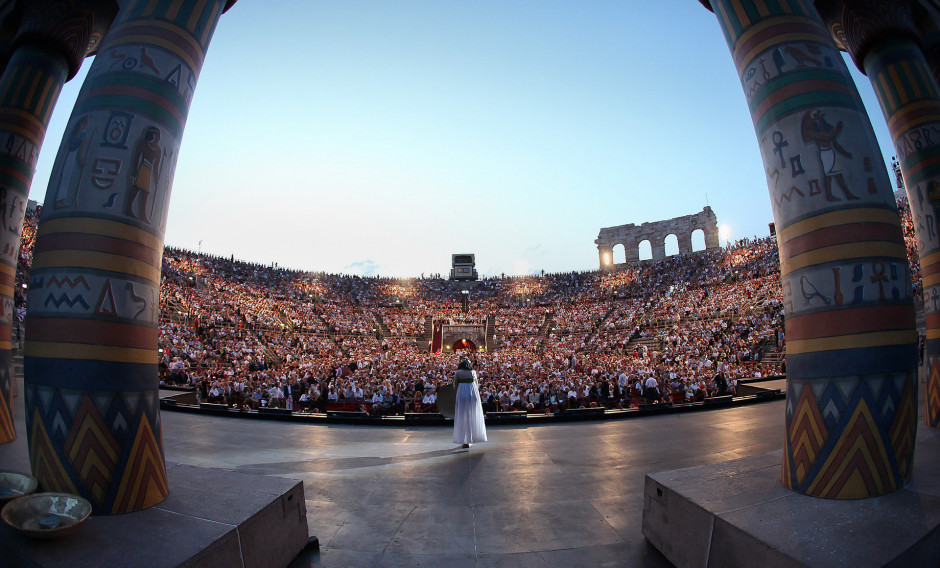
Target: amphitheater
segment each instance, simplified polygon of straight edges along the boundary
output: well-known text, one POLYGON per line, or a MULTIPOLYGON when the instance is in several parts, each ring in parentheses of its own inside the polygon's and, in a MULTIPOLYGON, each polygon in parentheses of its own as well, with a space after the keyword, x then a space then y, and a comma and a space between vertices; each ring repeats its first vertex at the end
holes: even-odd
MULTIPOLYGON (((940 212, 940 2, 926 0, 699 0, 726 42, 754 129, 773 214, 769 235, 719 246, 715 211, 603 228, 597 236, 598 270, 476 279, 464 250, 458 279, 366 277, 280 269, 165 246, 170 193, 194 92, 217 25, 236 0, 0 0, 0 290, 0 497, 20 495, 3 506, 0 542, 4 565, 31 567, 530 566, 937 566, 940 546, 940 212), (42 210, 26 205, 58 94, 92 54, 53 162, 42 210), (474 361, 489 433, 465 444, 446 417, 448 382, 460 382, 459 398, 474 390, 454 368, 459 354, 474 361), (897 195, 850 62, 869 80, 892 142, 897 195)), ((727 188, 744 152, 690 131, 726 96, 695 85, 675 91, 701 105, 680 128, 658 127, 672 139, 654 149, 655 192, 672 171, 712 176, 688 161, 702 148, 718 149, 727 188)), ((225 72, 266 88, 258 103, 236 87, 212 98, 215 110, 236 99, 253 101, 248 116, 278 109, 272 94, 302 95, 249 73, 287 59, 293 79, 316 74, 293 57, 315 51, 306 19, 282 20, 303 25, 289 50, 225 72)), ((249 178, 275 160, 229 152, 223 167, 249 178)), ((276 127, 227 141, 253 152, 256 137, 275 149, 276 127)), ((464 201, 530 218, 475 191, 453 192, 464 201)), ((579 200, 595 208, 635 205, 631 196, 579 200)), ((238 47, 261 48, 257 11, 238 47)), ((277 184, 266 180, 251 187, 259 204, 277 184)), ((581 167, 572 191, 598 183, 581 167)), ((665 113, 639 103, 620 106, 662 118, 665 113)), ((636 64, 666 45, 641 45, 636 64)), ((684 49, 689 64, 702 63, 702 52, 684 49)), ((228 219, 221 209, 200 206, 200 213, 228 219)), ((235 190, 226 204, 249 210, 235 190)), ((350 30, 334 23, 325 28, 337 38, 350 30)), ((620 171, 647 173, 613 159, 620 171)), ((408 193, 385 189, 399 204, 408 193)), ((310 190, 316 205, 326 192, 310 190)))
MULTIPOLYGON (((584 272, 458 282, 441 279, 390 279, 291 271, 176 249, 164 251, 160 326, 161 392, 169 474, 181 476, 187 467, 209 467, 198 478, 210 483, 218 471, 302 480, 307 527, 318 543, 293 559, 290 566, 455 565, 671 565, 640 533, 644 478, 649 473, 778 451, 783 424, 784 348, 777 240, 768 237, 743 240, 728 246, 584 272), (486 328, 485 344, 474 349, 487 411, 490 441, 457 451, 449 441, 451 426, 423 396, 449 381, 457 358, 451 345, 435 344, 434 331, 442 324, 486 328), (647 400, 632 385, 650 374, 669 378, 660 401, 647 400), (728 376, 737 391, 719 397, 714 379, 719 371, 728 376)), ((25 290, 39 209, 27 214, 17 290, 25 290)), ((146 542, 147 552, 172 558, 177 550, 205 546, 213 537, 199 533, 174 544, 146 542)), ((912 239, 910 212, 901 198, 902 225, 912 239)), ((90 544, 79 550, 99 562, 109 558, 90 544)), ((1 451, 25 454, 25 435, 1 451)), ((177 482, 176 498, 184 501, 193 488, 177 482)), ((55 556, 31 555, 55 565, 55 556)))
MULTIPOLYGON (((320 551, 302 553, 291 566, 334 566, 491 561, 499 563, 530 558, 561 566, 586 553, 599 560, 622 556, 626 564, 670 565, 639 535, 642 478, 663 448, 671 448, 663 469, 731 456, 741 439, 754 451, 776 449, 782 416, 784 345, 776 240, 764 238, 587 272, 498 278, 467 282, 432 279, 390 279, 291 271, 174 249, 164 251, 160 327, 162 422, 170 473, 184 466, 208 466, 226 471, 304 480, 307 525, 320 542, 320 551), (491 438, 462 455, 449 441, 452 427, 423 396, 450 382, 458 350, 433 333, 449 326, 485 328, 484 344, 474 350, 491 438), (647 400, 635 384, 653 374, 666 381, 661 400, 647 400), (714 428, 738 433, 715 441, 681 442, 675 435, 698 437, 714 428), (716 374, 725 373, 738 392, 717 393, 716 374), (675 430, 682 415, 696 418, 692 432, 675 430), (520 534, 506 541, 502 532, 515 524, 520 534), (454 524, 472 526, 473 534, 461 534, 454 524), (544 471, 546 463, 557 464, 557 474, 544 471), (628 454, 605 449, 611 443, 628 454)), ((29 265, 40 208, 27 213, 17 291, 30 282, 29 265)))

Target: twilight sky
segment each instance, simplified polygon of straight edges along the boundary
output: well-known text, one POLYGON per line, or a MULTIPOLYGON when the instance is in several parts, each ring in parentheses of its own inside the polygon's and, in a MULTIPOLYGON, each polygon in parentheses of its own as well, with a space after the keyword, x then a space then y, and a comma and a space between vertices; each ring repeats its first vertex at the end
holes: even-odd
MULTIPOLYGON (((601 227, 658 220, 699 212, 708 203, 732 239, 766 234, 772 214, 758 147, 740 83, 716 19, 695 0, 631 1, 571 0, 240 0, 222 19, 211 43, 191 108, 175 175, 166 244, 267 264, 338 273, 391 276, 448 273, 452 253, 475 253, 479 273, 486 276, 597 269, 598 257, 594 241, 601 227)), ((43 202, 51 166, 90 59, 62 92, 41 153, 29 198, 43 202)), ((869 81, 850 64, 888 162, 894 153, 869 81)))

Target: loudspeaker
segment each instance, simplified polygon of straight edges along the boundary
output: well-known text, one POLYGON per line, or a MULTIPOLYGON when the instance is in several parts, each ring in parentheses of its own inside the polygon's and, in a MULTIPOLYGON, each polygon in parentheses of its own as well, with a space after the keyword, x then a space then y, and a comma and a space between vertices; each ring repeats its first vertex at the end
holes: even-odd
POLYGON ((258 414, 279 415, 292 415, 292 411, 288 409, 284 408, 272 408, 262 407, 258 409, 258 414))
POLYGON ((604 414, 607 408, 601 407, 588 407, 586 408, 575 408, 569 409, 565 411, 564 415, 595 415, 604 414))
POLYGON ((331 410, 327 410, 327 417, 344 418, 366 418, 369 416, 368 413, 361 411, 351 411, 331 410))
POLYGON ((704 406, 713 406, 728 405, 732 403, 732 395, 726 395, 722 396, 718 396, 704 399, 704 406))

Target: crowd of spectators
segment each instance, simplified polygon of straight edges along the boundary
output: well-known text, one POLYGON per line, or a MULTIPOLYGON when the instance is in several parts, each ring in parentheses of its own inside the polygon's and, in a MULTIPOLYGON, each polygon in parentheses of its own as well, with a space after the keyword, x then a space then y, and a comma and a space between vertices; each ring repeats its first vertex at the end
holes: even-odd
MULTIPOLYGON (((560 412, 580 407, 624 408, 650 402, 686 402, 735 392, 738 379, 785 374, 785 336, 776 239, 771 237, 740 240, 730 246, 600 271, 486 278, 469 286, 436 276, 400 279, 303 272, 167 247, 164 251, 160 297, 159 353, 161 382, 195 386, 200 400, 249 409, 265 407, 287 408, 297 412, 324 412, 329 408, 360 410, 374 414, 436 411, 436 389, 450 382, 457 358, 453 352, 432 353, 430 331, 437 322, 492 324, 485 351, 472 353, 486 411, 560 412)), ((38 213, 30 212, 25 223, 19 261, 16 304, 18 319, 26 304, 19 285, 26 283, 38 213)), ((899 200, 906 239, 914 240, 906 201, 899 200)), ((915 246, 910 244, 916 285, 920 286, 915 246)))
POLYGON ((897 203, 901 218, 901 225, 911 269, 912 292, 916 304, 920 304, 923 300, 923 289, 919 258, 920 246, 916 239, 915 235, 914 222, 907 197, 902 196, 897 199, 897 203))
POLYGON ((485 279, 471 287, 439 278, 396 279, 305 273, 243 263, 169 248, 164 257, 164 322, 161 328, 161 362, 166 367, 166 382, 198 385, 202 399, 246 408, 285 407, 300 412, 334 409, 361 410, 375 414, 434 411, 436 389, 451 382, 455 354, 429 352, 431 322, 494 324, 495 336, 485 351, 474 354, 486 411, 561 412, 573 407, 598 406, 623 408, 653 401, 681 402, 733 391, 737 379, 783 372, 780 364, 761 361, 766 350, 779 350, 783 327, 774 239, 745 240, 725 249, 683 255, 614 270, 485 279))

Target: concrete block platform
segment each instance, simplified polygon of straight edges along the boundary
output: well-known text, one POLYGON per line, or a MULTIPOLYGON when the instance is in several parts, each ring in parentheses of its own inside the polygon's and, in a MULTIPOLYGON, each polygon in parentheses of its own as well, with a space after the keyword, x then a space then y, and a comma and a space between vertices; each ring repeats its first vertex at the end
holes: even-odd
POLYGON ((57 540, 38 540, 23 536, 4 523, 0 523, 0 548, 3 552, 2 566, 55 568, 142 567, 160 568, 165 567, 286 567, 308 543, 308 532, 303 485, 301 481, 268 476, 249 475, 187 465, 167 463, 167 472, 171 492, 164 501, 143 511, 128 514, 91 517, 73 533, 57 540))
POLYGON ((731 566, 790 567, 940 567, 940 431, 921 425, 917 435, 913 480, 905 488, 878 498, 846 501, 812 498, 790 491, 779 482, 782 450, 719 463, 646 475, 642 531, 647 540, 677 567, 731 566))

